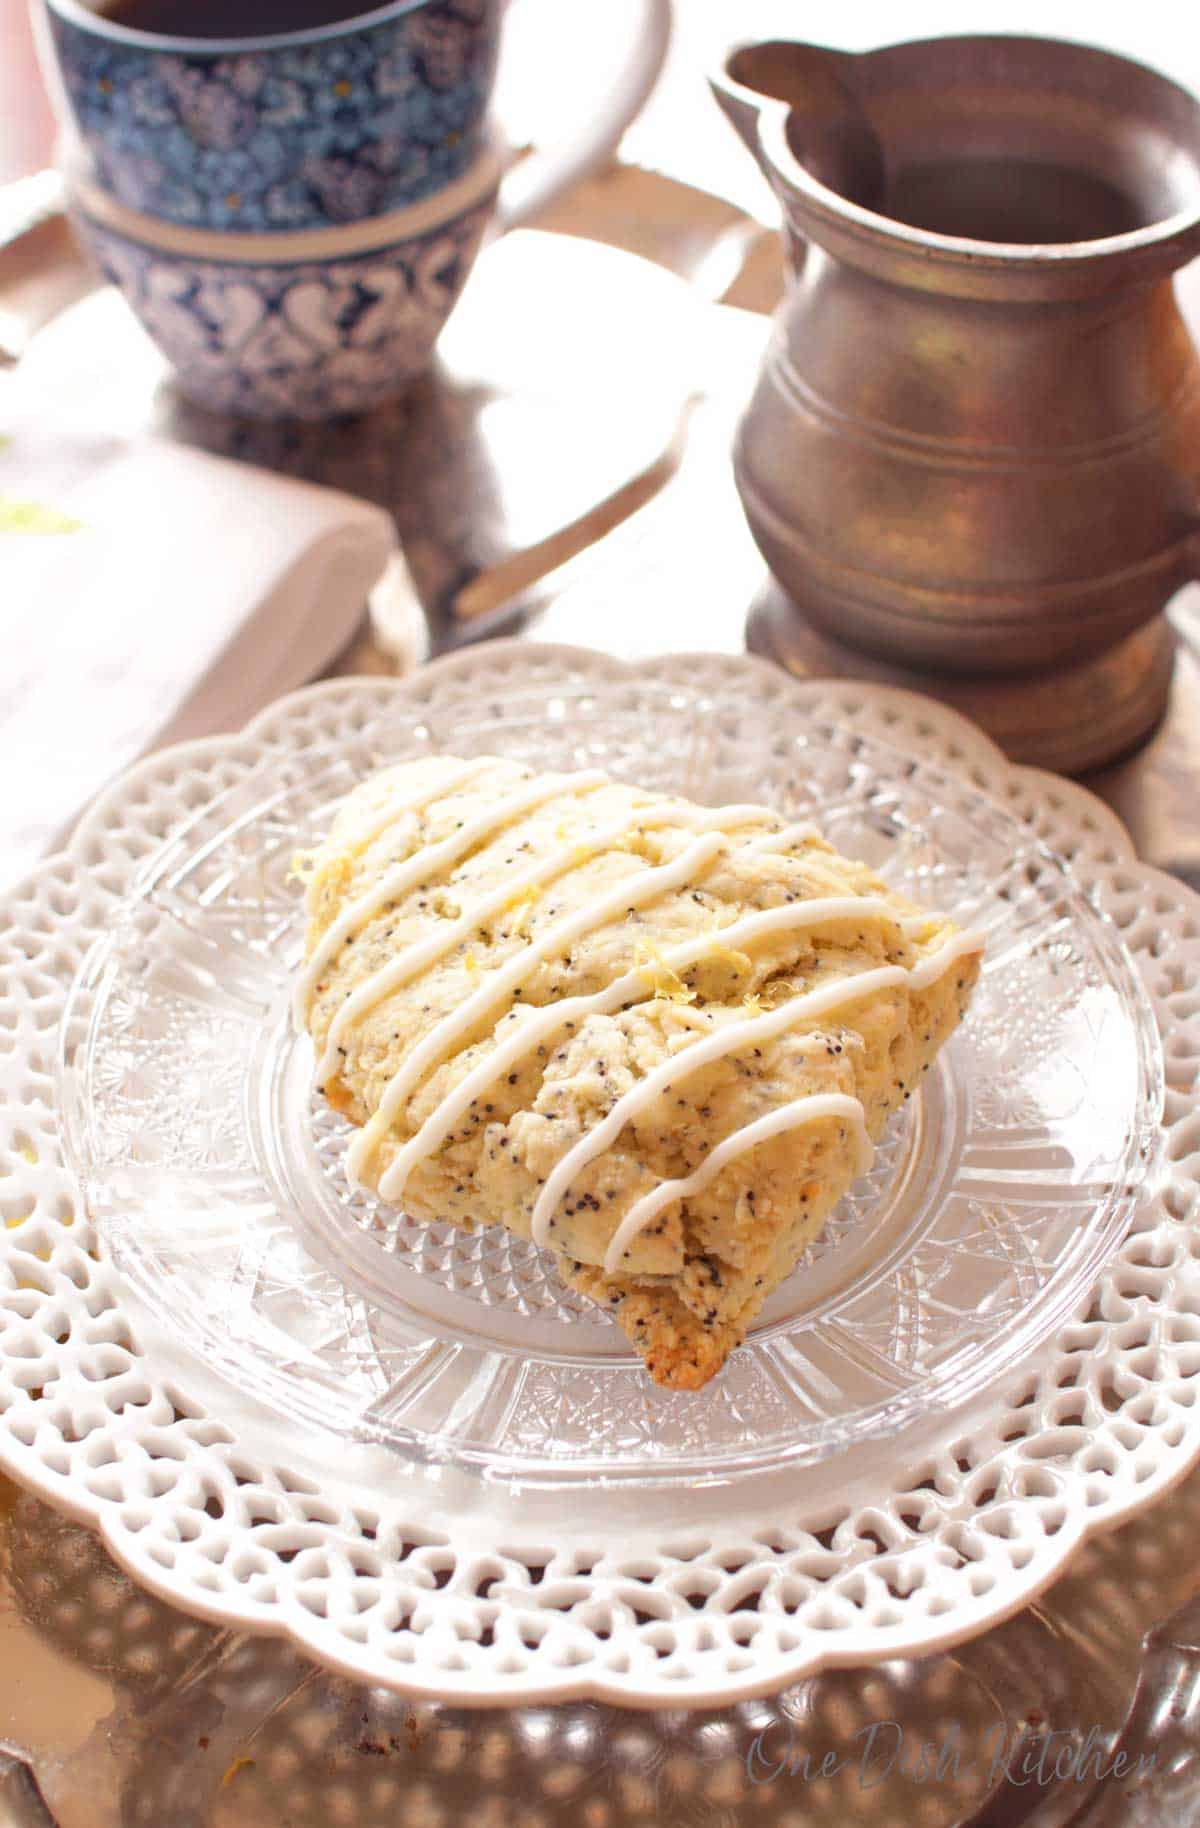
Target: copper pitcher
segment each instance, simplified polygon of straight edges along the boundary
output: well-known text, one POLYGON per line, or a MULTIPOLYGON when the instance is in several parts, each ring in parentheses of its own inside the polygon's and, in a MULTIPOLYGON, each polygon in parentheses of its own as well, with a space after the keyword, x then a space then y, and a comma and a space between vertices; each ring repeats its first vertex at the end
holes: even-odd
POLYGON ((1104 735, 1097 680, 1137 667, 1141 734, 1162 708, 1169 669, 1163 608, 1178 587, 1200 574, 1200 359, 1176 304, 1171 275, 1200 251, 1200 102, 1169 80, 1125 58, 1078 45, 1016 36, 969 36, 901 44, 857 56, 783 41, 740 47, 712 79, 716 95, 778 194, 794 276, 735 446, 737 483, 752 530, 776 578, 819 636, 889 663, 982 685, 1019 753, 1023 681, 1046 701, 1047 674, 1074 682, 1062 705, 1079 741, 1058 735, 1060 765, 1077 765, 1129 736, 1104 735))

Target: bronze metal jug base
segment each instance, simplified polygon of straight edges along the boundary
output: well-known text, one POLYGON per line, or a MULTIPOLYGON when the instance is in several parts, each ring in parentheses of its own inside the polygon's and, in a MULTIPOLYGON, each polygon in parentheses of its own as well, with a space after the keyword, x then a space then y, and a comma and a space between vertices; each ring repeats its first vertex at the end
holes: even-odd
POLYGON ((979 725, 1015 761, 1069 775, 1082 774, 1127 755, 1150 737, 1166 711, 1177 639, 1166 617, 1159 616, 1105 652, 1056 671, 1024 677, 948 677, 880 660, 838 641, 807 620, 776 585, 769 585, 752 608, 746 629, 749 650, 774 661, 798 677, 834 677, 894 685, 938 699, 979 725))

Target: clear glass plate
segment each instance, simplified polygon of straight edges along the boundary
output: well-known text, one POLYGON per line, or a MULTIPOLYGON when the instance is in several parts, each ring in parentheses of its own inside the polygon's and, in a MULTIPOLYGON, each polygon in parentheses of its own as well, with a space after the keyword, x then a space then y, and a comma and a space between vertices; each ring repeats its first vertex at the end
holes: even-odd
POLYGON ((973 1397, 1043 1341, 1084 1298, 1125 1231, 1150 1153, 1160 1102, 1159 1044, 1152 1017, 1116 932, 1027 828, 959 780, 872 740, 750 697, 645 682, 636 693, 592 681, 546 695, 517 689, 501 705, 457 699, 419 714, 403 708, 331 752, 285 748, 195 815, 147 866, 83 973, 72 1153, 106 1250, 190 1355, 296 1420, 520 1484, 602 1479, 694 1483, 819 1459, 973 1397), (317 842, 349 789, 385 761, 436 751, 506 754, 548 770, 599 766, 648 788, 672 788, 708 804, 756 799, 817 824, 839 849, 867 859, 894 885, 986 932, 988 956, 968 1019, 884 1139, 871 1174, 858 1183, 721 1375, 698 1394, 657 1391, 613 1323, 559 1282, 551 1257, 495 1227, 473 1234, 412 1219, 348 1188, 342 1166, 350 1130, 311 1093, 312 1048, 290 1029, 286 994, 302 949, 300 890, 287 879, 293 852, 317 842))

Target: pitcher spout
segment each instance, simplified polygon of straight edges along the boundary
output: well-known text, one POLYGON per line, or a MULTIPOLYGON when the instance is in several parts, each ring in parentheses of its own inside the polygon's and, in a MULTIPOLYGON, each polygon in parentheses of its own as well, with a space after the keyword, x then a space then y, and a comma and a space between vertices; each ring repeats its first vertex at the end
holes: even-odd
POLYGON ((882 145, 854 89, 855 56, 794 41, 767 41, 738 47, 708 79, 716 99, 773 187, 786 198, 787 180, 769 143, 760 130, 767 120, 785 121, 788 151, 822 184, 868 208, 880 208, 887 188, 882 145))

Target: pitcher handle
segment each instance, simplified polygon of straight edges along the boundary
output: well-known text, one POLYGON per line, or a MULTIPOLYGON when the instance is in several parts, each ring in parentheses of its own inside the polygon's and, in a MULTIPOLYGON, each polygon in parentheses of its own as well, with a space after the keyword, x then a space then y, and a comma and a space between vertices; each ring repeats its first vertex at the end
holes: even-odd
POLYGON ((672 29, 672 0, 640 0, 642 14, 627 56, 609 95, 596 107, 583 111, 583 126, 558 142, 538 149, 507 174, 500 189, 496 224, 503 231, 522 225, 612 156, 627 128, 639 114, 654 87, 667 59, 672 29))

